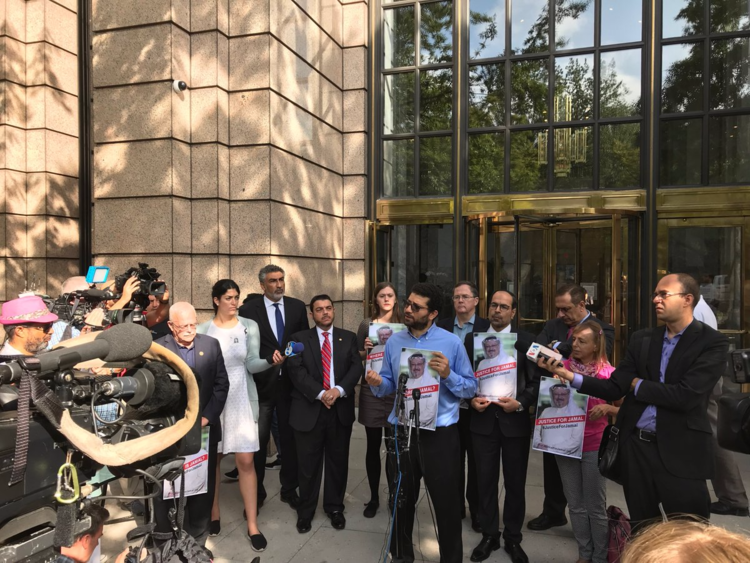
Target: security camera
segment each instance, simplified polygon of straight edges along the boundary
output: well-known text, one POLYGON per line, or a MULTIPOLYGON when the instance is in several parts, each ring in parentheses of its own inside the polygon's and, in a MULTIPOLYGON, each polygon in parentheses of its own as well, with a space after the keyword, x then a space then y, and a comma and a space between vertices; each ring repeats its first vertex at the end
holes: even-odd
POLYGON ((180 93, 184 91, 188 88, 186 82, 178 80, 174 80, 172 83, 172 87, 175 92, 179 94, 180 93))

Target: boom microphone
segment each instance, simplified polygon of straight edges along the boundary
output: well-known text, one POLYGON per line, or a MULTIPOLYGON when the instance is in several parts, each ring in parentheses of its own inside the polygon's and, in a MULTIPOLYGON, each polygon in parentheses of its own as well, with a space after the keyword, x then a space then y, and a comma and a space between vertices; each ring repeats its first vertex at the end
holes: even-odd
POLYGON ((287 346, 284 353, 285 357, 290 357, 298 355, 302 353, 305 348, 303 343, 298 342, 290 341, 287 346))

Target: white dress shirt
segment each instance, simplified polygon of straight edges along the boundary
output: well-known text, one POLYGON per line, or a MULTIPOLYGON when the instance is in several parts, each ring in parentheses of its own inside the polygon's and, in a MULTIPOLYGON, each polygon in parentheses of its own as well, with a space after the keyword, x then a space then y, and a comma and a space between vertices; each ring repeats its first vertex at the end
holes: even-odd
POLYGON ((507 326, 500 331, 496 331, 491 325, 489 328, 486 332, 489 333, 511 333, 511 325, 510 322, 507 326))
MULTIPOLYGON (((334 348, 333 341, 333 326, 328 330, 327 330, 329 343, 331 348, 331 362, 329 374, 330 378, 330 388, 335 388, 339 390, 341 399, 346 396, 344 389, 342 387, 335 384, 334 366, 333 357, 334 348)), ((321 358, 322 356, 322 350, 324 342, 323 330, 316 325, 316 329, 319 339, 321 351, 321 358)), ((319 393, 316 399, 321 400, 325 390, 319 393)))
POLYGON ((267 298, 264 294, 263 298, 264 302, 267 312, 268 319, 274 335, 278 341, 277 327, 276 322, 276 309, 275 304, 278 304, 278 308, 281 312, 282 317, 284 320, 284 325, 286 325, 283 296, 277 303, 267 298))
POLYGON ((700 296, 699 300, 694 309, 693 314, 694 318, 700 321, 714 329, 718 329, 718 325, 716 317, 712 310, 702 296, 700 296))

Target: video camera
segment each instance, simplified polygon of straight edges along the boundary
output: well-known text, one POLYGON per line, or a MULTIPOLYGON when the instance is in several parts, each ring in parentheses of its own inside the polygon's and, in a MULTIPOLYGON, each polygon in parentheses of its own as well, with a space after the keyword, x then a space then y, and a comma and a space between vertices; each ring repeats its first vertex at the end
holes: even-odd
POLYGON ((163 466, 174 467, 175 458, 196 453, 200 448, 200 421, 197 415, 191 424, 186 415, 189 404, 197 414, 197 384, 189 367, 169 351, 152 343, 150 331, 144 327, 128 323, 94 334, 67 341, 67 346, 34 356, 17 357, 0 366, 0 533, 0 561, 49 561, 55 529, 61 525, 58 513, 62 506, 60 473, 68 460, 75 469, 81 501, 95 491, 95 486, 87 482, 106 464, 116 477, 141 475, 156 483, 163 477, 163 466), (124 377, 100 376, 74 369, 96 359, 104 360, 104 366, 126 368, 124 377), (23 402, 19 400, 19 390, 30 385, 33 403, 29 409, 28 426, 23 424, 23 402), (27 447, 26 462, 19 479, 17 473, 23 447, 27 447), (107 417, 102 408, 115 406, 107 417))
MULTIPOLYGON (((750 394, 746 393, 738 394, 724 394, 718 400, 717 438, 719 445, 723 448, 740 453, 750 454, 750 394)), ((734 383, 742 385, 750 383, 750 349, 732 350, 729 354, 728 368, 730 377, 734 383)))

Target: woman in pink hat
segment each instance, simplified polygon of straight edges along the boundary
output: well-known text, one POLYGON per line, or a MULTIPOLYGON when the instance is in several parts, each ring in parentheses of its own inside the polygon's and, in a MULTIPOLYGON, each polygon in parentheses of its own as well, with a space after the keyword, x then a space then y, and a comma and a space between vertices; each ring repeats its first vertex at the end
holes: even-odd
POLYGON ((6 338, 4 345, 0 351, 0 356, 31 355, 37 354, 46 348, 52 335, 52 324, 58 320, 58 316, 50 312, 40 297, 33 295, 10 300, 3 304, 0 313, 0 322, 4 327, 6 338))

